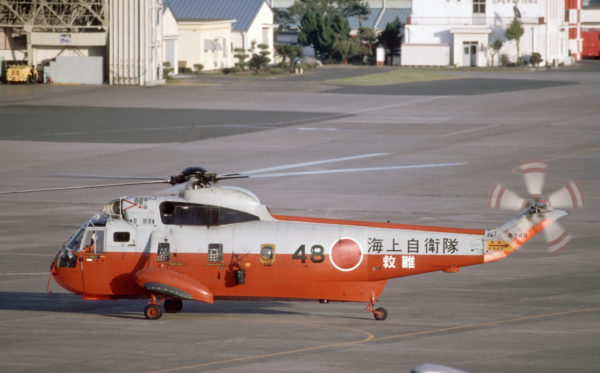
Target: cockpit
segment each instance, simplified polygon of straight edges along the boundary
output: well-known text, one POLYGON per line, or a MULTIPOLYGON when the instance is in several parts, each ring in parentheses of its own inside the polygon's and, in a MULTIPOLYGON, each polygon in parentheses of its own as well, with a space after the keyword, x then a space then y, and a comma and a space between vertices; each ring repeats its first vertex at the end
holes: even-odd
POLYGON ((104 228, 108 219, 108 215, 103 215, 101 216, 96 216, 83 224, 63 246, 59 253, 57 260, 57 267, 75 267, 77 258, 76 258, 75 254, 81 251, 89 253, 104 253, 105 237, 105 229, 95 229, 98 228, 104 228))

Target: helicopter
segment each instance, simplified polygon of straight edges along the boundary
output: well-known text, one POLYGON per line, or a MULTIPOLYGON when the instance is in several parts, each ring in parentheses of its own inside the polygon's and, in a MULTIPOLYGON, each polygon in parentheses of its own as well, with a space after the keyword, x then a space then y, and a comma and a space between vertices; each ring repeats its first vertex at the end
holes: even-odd
MULTIPOLYGON (((557 208, 583 208, 583 194, 579 184, 572 180, 545 199, 541 197, 547 164, 540 162, 528 162, 519 167, 531 198, 525 199, 499 183, 492 187, 488 201, 489 207, 518 211, 517 215, 500 226, 489 230, 440 227, 279 215, 273 215, 255 194, 242 188, 214 184, 229 179, 281 176, 304 173, 264 173, 268 171, 279 171, 278 167, 242 173, 217 174, 200 167, 189 167, 169 178, 122 177, 141 180, 123 183, 4 192, 0 194, 21 193, 130 185, 167 183, 172 186, 162 193, 121 197, 105 204, 100 212, 83 223, 57 253, 50 267, 49 289, 52 278, 65 289, 87 300, 148 299, 143 315, 149 320, 158 320, 165 313, 176 313, 182 310, 184 299, 212 304, 216 300, 294 300, 327 302, 362 302, 377 320, 384 320, 389 316, 385 307, 375 307, 389 279, 437 271, 456 273, 462 267, 498 261, 507 257, 543 230, 551 253, 569 244, 570 236, 556 221, 568 213, 557 208)), ((118 177, 87 175, 91 177, 118 177)))

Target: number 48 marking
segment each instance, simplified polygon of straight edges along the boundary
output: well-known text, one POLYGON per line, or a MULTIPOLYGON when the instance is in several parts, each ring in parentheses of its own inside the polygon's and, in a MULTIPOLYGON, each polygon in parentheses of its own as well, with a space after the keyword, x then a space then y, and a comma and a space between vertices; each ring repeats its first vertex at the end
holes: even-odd
MULTIPOLYGON (((314 263, 322 263, 325 259, 323 246, 319 245, 313 245, 311 248, 310 260, 314 263)), ((301 263, 305 263, 307 258, 306 251, 304 243, 296 250, 292 256, 292 259, 301 260, 301 263)))

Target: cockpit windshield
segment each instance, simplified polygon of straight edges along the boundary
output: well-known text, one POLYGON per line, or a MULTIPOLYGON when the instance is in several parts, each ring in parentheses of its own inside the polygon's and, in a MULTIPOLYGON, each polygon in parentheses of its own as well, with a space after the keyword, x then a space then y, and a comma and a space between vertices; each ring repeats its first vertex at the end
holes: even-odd
POLYGON ((100 216, 96 216, 91 219, 83 224, 81 226, 75 233, 67 242, 64 246, 69 249, 76 252, 81 249, 81 244, 84 234, 85 230, 88 226, 97 227, 105 227, 109 216, 105 215, 100 216))
POLYGON ((73 236, 69 239, 65 245, 65 247, 73 251, 77 251, 80 249, 82 240, 85 230, 89 223, 90 222, 86 222, 77 230, 73 236))

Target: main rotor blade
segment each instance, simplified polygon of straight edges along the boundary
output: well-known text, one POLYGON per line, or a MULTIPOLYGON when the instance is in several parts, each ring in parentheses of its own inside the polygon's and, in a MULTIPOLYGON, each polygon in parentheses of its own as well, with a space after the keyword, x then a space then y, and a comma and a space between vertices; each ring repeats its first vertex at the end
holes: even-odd
POLYGON ((574 180, 570 180, 566 185, 560 188, 554 192, 548 197, 548 201, 552 208, 582 208, 584 205, 584 201, 583 192, 581 188, 578 183, 574 180))
POLYGON ((561 225, 555 221, 550 224, 544 229, 544 234, 548 247, 548 252, 555 252, 563 248, 568 245, 571 240, 571 237, 561 225))
POLYGON ((526 185, 527 190, 529 194, 535 197, 539 197, 542 192, 545 180, 545 175, 547 167, 546 163, 542 162, 533 162, 531 163, 526 163, 522 164, 519 168, 523 176, 524 181, 526 185))
POLYGON ((110 175, 88 174, 79 174, 64 173, 60 174, 53 175, 53 176, 73 178, 108 179, 119 179, 142 180, 154 180, 156 181, 161 180, 165 180, 164 178, 156 177, 129 176, 115 175, 110 175))
POLYGON ((193 178, 185 182, 173 185, 169 187, 159 191, 155 193, 152 194, 160 196, 179 194, 178 193, 190 187, 198 182, 198 178, 193 178))
POLYGON ((516 193, 500 184, 494 184, 489 194, 488 201, 488 206, 492 208, 510 210, 519 210, 523 209, 526 205, 526 200, 521 197, 516 193))
POLYGON ((250 177, 250 175, 246 175, 234 173, 230 173, 232 174, 221 174, 216 176, 216 179, 220 181, 221 180, 235 179, 248 178, 250 177))
POLYGON ((253 175, 261 173, 278 171, 287 169, 317 165, 329 163, 341 162, 345 161, 362 159, 381 156, 390 154, 388 153, 370 153, 359 155, 328 159, 316 161, 297 163, 277 166, 266 168, 257 169, 238 172, 225 175, 229 175, 235 174, 239 175, 253 175))
POLYGON ((161 180, 156 180, 154 181, 149 181, 125 183, 113 183, 109 184, 89 185, 80 186, 64 187, 49 188, 39 189, 21 190, 4 192, 0 192, 0 195, 10 194, 31 193, 54 191, 74 190, 85 189, 104 188, 122 186, 142 185, 149 184, 153 184, 166 183, 169 181, 161 180))
POLYGON ((381 171, 404 169, 430 168, 439 167, 446 167, 463 165, 466 163, 445 163, 443 164, 424 164, 418 165, 396 166, 373 167, 369 168, 358 168, 340 169, 326 170, 304 171, 292 172, 270 173, 255 174, 247 175, 250 178, 262 178, 275 177, 294 176, 315 175, 358 172, 381 171))

